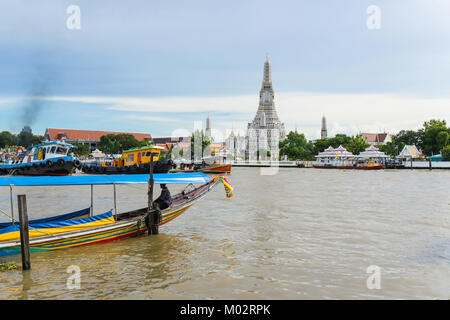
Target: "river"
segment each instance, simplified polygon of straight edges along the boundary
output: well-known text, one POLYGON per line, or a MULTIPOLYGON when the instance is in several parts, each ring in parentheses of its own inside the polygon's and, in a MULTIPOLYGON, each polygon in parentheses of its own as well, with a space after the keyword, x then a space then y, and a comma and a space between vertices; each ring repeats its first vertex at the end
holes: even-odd
MULTIPOLYGON (((32 271, 24 273, 20 270, 0 271, 0 299, 450 299, 450 170, 390 170, 368 171, 282 168, 274 175, 262 175, 259 168, 234 168, 228 179, 234 188, 235 196, 227 200, 221 184, 187 212, 161 228, 159 235, 126 239, 108 243, 50 252, 31 253, 32 271), (70 274, 66 268, 73 265, 80 267, 80 288, 69 289, 67 285, 70 274)), ((31 219, 64 213, 88 207, 90 203, 90 187, 67 187, 14 188, 14 194, 27 193, 28 211, 31 219)), ((119 211, 143 207, 146 203, 146 186, 117 186, 119 211)), ((113 208, 112 186, 95 187, 94 212, 100 213, 113 208)), ((9 213, 9 188, 0 189, 0 208, 9 213)), ((6 259, 20 265, 20 255, 6 259)), ((168 186, 173 193, 181 187, 168 186)))

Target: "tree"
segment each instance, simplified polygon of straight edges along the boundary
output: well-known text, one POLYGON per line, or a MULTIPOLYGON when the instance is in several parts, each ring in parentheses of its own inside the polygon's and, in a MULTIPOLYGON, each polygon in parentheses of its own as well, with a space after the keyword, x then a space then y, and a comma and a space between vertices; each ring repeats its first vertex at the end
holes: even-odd
POLYGON ((450 130, 447 126, 445 120, 439 120, 433 119, 427 122, 424 122, 423 129, 419 130, 423 138, 421 147, 423 153, 429 156, 433 154, 438 154, 443 147, 448 143, 448 135, 450 132, 450 130))
POLYGON ((77 148, 72 148, 70 151, 74 153, 77 156, 88 156, 90 153, 90 148, 89 144, 79 143, 71 143, 77 148))
POLYGON ((420 148, 422 147, 423 139, 422 133, 420 131, 408 130, 401 130, 398 134, 393 137, 393 139, 399 147, 400 150, 403 149, 404 145, 414 145, 420 148))
POLYGON ((398 155, 401 150, 402 149, 399 149, 397 144, 395 142, 391 141, 389 142, 388 142, 384 145, 382 145, 378 147, 380 151, 385 153, 393 158, 398 155))
POLYGON ((355 135, 357 136, 352 136, 346 146, 346 149, 350 152, 356 155, 360 153, 370 146, 368 142, 361 136, 363 135, 355 135))
POLYGON ((138 147, 141 147, 152 144, 144 140, 139 142, 133 135, 127 134, 109 134, 101 137, 99 142, 98 147, 101 151, 111 154, 116 154, 121 153, 126 150, 138 147))
POLYGON ((203 131, 204 130, 196 130, 191 136, 191 144, 190 148, 191 156, 191 160, 197 160, 203 158, 203 156, 207 153, 211 154, 209 153, 211 152, 206 152, 209 150, 209 146, 211 142, 205 135, 203 131), (200 152, 201 150, 201 154, 197 154, 200 152))
POLYGON ((436 139, 437 146, 440 150, 449 144, 449 133, 445 131, 441 131, 437 134, 436 139))
POLYGON ((7 146, 12 146, 17 144, 17 137, 9 132, 8 131, 4 131, 0 133, 0 148, 3 148, 7 146))
POLYGON ((441 152, 442 154, 442 158, 443 156, 442 160, 445 161, 450 161, 450 145, 448 145, 444 147, 441 152))
POLYGON ((25 148, 28 148, 33 145, 40 144, 44 139, 44 137, 42 136, 33 135, 32 133, 24 131, 21 131, 17 136, 17 144, 25 148))
POLYGON ((316 155, 320 152, 322 152, 327 148, 331 146, 335 148, 339 147, 341 145, 345 147, 347 146, 347 145, 350 141, 350 137, 344 134, 338 134, 335 136, 336 137, 317 140, 314 144, 314 154, 317 154, 316 155))
POLYGON ((414 145, 419 148, 422 148, 423 143, 422 142, 423 137, 421 131, 407 130, 401 130, 397 134, 392 136, 392 141, 386 143, 386 144, 379 147, 380 151, 384 152, 392 157, 397 156, 403 149, 405 145, 414 145))
POLYGON ((285 140, 281 141, 279 144, 280 156, 287 155, 290 160, 314 160, 314 150, 315 152, 314 144, 305 138, 304 134, 299 134, 295 132, 291 131, 287 136, 285 140))

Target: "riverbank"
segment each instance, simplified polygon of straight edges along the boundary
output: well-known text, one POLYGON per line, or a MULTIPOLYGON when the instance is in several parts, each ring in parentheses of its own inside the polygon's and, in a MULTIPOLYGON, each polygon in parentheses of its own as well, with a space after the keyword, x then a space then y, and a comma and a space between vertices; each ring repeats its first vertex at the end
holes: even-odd
MULTIPOLYGON (((268 167, 291 168, 313 168, 314 161, 290 161, 270 162, 268 161, 238 162, 234 161, 236 162, 231 162, 233 167, 245 167, 249 168, 256 167, 268 167)), ((387 167, 387 169, 450 169, 450 161, 405 161, 400 165, 398 165, 387 167)))

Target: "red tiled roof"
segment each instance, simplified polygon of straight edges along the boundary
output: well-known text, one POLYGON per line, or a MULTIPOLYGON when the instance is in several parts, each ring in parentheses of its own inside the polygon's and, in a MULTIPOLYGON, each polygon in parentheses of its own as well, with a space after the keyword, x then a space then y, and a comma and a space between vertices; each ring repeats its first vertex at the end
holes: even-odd
POLYGON ((387 134, 385 133, 375 134, 365 133, 360 134, 365 138, 367 142, 384 142, 385 138, 386 140, 387 134))
POLYGON ((67 140, 81 140, 96 141, 100 141, 101 136, 111 134, 128 134, 133 135, 136 139, 140 141, 144 140, 151 140, 151 134, 137 133, 120 132, 104 131, 80 130, 67 129, 63 129, 47 128, 46 133, 46 137, 50 140, 58 140, 65 136, 67 140))

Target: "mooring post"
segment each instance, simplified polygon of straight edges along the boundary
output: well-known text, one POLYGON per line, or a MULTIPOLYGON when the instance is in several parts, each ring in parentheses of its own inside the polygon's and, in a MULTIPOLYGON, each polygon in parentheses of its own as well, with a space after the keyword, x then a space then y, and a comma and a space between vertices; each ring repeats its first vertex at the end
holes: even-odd
POLYGON ((91 199, 90 212, 90 216, 93 216, 93 186, 91 183, 91 199))
POLYGON ((159 232, 159 213, 157 210, 153 210, 153 196, 154 182, 153 173, 154 167, 154 163, 153 158, 154 154, 152 151, 150 161, 150 172, 149 187, 148 198, 149 226, 148 233, 149 235, 154 234, 158 234, 159 232))
POLYGON ((114 182, 113 186, 114 190, 114 205, 115 219, 117 222, 117 211, 116 196, 116 185, 114 182))
POLYGON ((19 214, 20 234, 21 247, 22 263, 22 270, 29 270, 31 267, 30 255, 29 240, 29 225, 27 212, 26 197, 25 195, 18 195, 18 210, 19 214))

